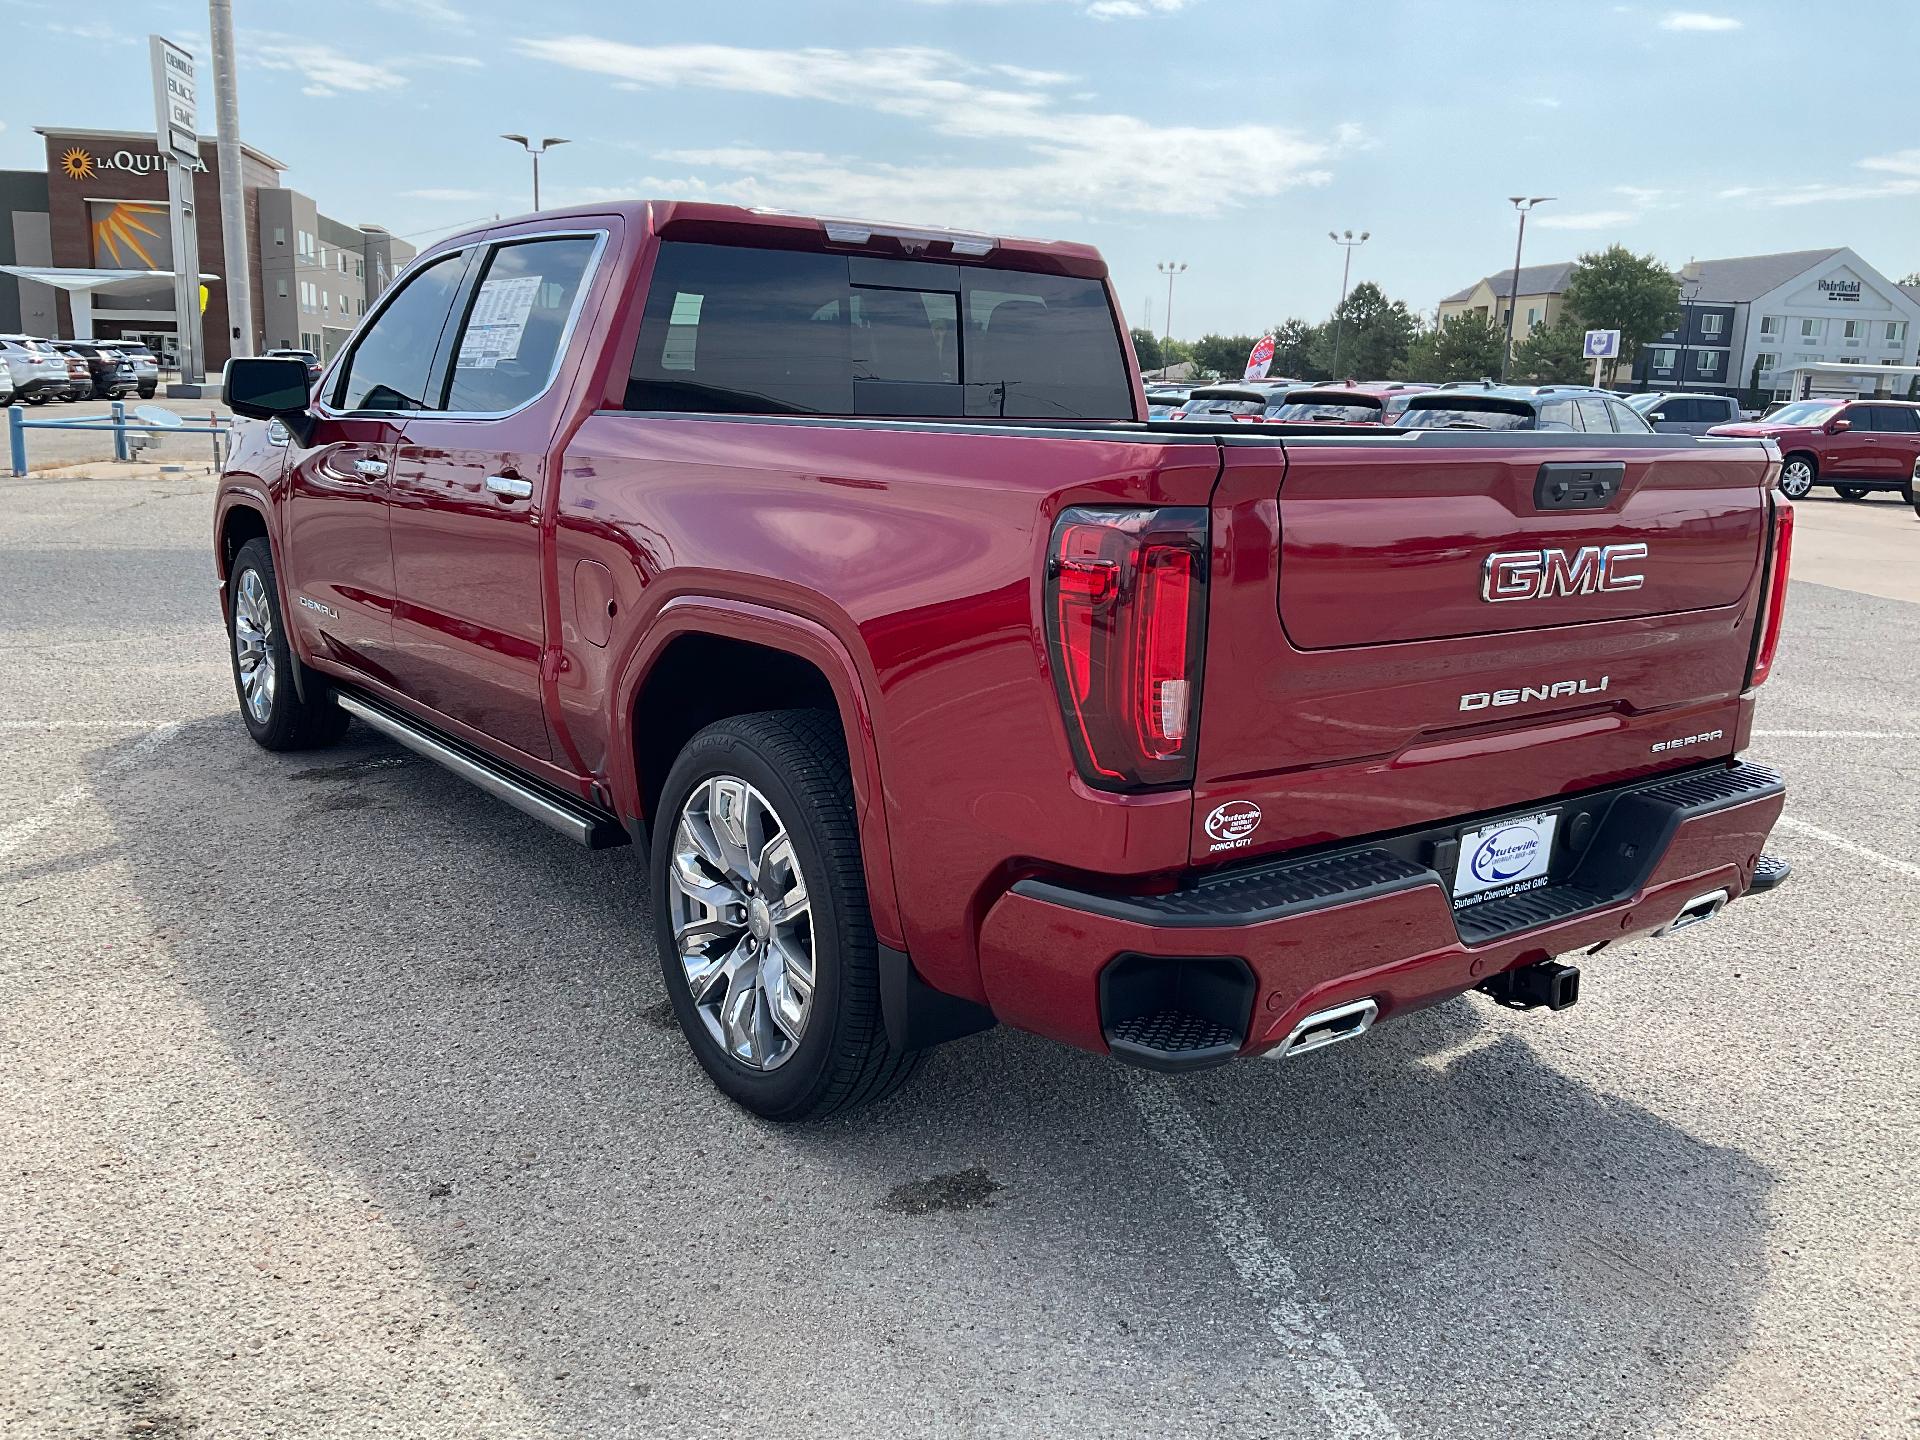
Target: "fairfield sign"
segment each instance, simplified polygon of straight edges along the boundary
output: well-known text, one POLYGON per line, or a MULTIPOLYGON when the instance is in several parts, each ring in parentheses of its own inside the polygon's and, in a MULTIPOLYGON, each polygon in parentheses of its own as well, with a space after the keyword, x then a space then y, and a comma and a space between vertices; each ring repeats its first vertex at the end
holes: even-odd
POLYGON ((1844 302, 1859 303, 1862 295, 1862 282, 1858 280, 1831 280, 1822 278, 1817 283, 1817 289, 1831 302, 1844 302))
MULTIPOLYGON (((67 146, 60 151, 59 172, 67 179, 78 182, 95 178, 104 173, 161 174, 170 166, 181 163, 172 156, 163 156, 156 147, 150 150, 123 148, 110 152, 99 151, 79 146, 67 146)), ((205 172, 207 165, 197 158, 186 169, 205 172)))

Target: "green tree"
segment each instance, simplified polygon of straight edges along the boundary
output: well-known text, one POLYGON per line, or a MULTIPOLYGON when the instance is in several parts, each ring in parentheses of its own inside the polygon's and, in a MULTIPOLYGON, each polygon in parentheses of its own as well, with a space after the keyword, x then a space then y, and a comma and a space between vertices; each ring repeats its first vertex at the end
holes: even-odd
POLYGON ((1160 369, 1165 363, 1160 339, 1144 327, 1133 327, 1130 334, 1141 371, 1154 371, 1160 369))
POLYGON ((1275 338, 1275 353, 1272 366, 1272 375, 1312 380, 1328 379, 1328 373, 1318 368, 1313 357, 1321 327, 1316 327, 1299 318, 1291 318, 1270 329, 1275 338))
POLYGON ((1915 271, 1898 282, 1901 286, 1920 286, 1920 271, 1915 271))
POLYGON ((1248 335, 1226 336, 1209 333, 1193 344, 1191 357, 1196 365, 1210 374, 1228 380, 1238 380, 1243 376, 1248 355, 1259 337, 1248 335))
POLYGON ((1568 309, 1581 316, 1593 329, 1618 329, 1621 333, 1621 354, 1609 369, 1610 376, 1621 363, 1630 363, 1640 347, 1660 336, 1676 323, 1679 311, 1680 284, 1671 271, 1652 255, 1637 256, 1617 243, 1601 253, 1582 255, 1572 270, 1564 300, 1568 309))
POLYGON ((1482 315, 1470 312, 1454 316, 1438 327, 1421 330, 1415 335, 1394 378, 1440 382, 1450 380, 1470 380, 1497 376, 1505 343, 1504 330, 1482 315))
POLYGON ((1389 300, 1375 282, 1365 281, 1353 287, 1330 321, 1317 329, 1312 354, 1319 373, 1336 380, 1351 377, 1369 380, 1385 379, 1404 362, 1419 323, 1404 302, 1389 300), (1339 350, 1337 372, 1335 364, 1336 332, 1339 350))
POLYGON ((1591 363, 1583 354, 1585 325, 1570 312, 1565 311, 1550 325, 1538 326, 1515 348, 1509 378, 1533 384, 1574 383, 1591 378, 1591 363))

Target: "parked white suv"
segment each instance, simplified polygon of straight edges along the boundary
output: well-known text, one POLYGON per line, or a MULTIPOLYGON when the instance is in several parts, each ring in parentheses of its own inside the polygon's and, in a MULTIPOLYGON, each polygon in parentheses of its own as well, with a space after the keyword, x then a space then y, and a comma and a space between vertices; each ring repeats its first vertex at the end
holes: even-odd
POLYGON ((38 405, 67 394, 71 382, 66 358, 46 342, 36 337, 21 335, 0 335, 0 358, 4 359, 12 380, 15 399, 38 405))

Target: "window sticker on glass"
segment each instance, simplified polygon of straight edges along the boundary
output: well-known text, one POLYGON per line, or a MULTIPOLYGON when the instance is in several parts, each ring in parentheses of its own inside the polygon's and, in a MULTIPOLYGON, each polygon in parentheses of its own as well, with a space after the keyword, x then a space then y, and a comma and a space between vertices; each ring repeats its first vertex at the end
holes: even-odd
POLYGON ((534 274, 502 279, 489 278, 481 286, 475 300, 456 363, 460 369, 489 369, 517 357, 524 332, 544 278, 534 274))

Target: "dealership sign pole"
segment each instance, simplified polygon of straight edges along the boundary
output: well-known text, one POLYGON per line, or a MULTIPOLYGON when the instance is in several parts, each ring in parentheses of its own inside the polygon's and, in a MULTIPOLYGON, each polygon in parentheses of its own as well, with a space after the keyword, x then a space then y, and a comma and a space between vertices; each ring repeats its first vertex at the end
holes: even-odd
POLYGON ((194 64, 192 54, 159 35, 149 35, 156 108, 156 140, 167 170, 174 271, 174 309, 178 340, 180 379, 179 393, 197 397, 202 377, 202 326, 199 299, 200 278, 193 179, 200 163, 194 64))

